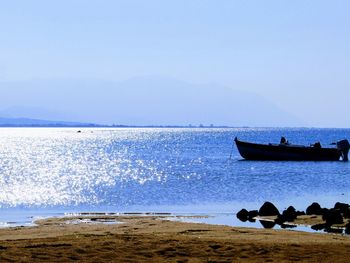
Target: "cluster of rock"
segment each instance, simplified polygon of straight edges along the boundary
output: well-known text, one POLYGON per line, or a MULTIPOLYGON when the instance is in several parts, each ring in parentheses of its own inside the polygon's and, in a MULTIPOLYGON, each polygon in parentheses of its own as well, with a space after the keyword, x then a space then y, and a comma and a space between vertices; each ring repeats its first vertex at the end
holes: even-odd
POLYGON ((298 211, 292 206, 290 206, 281 213, 279 211, 273 203, 269 202, 265 202, 259 210, 253 210, 249 211, 245 209, 240 210, 237 214, 238 219, 244 222, 249 221, 254 223, 257 217, 264 218, 268 217, 272 217, 275 219, 270 219, 268 223, 260 221, 265 227, 272 228, 276 224, 277 224, 284 228, 287 227, 292 227, 294 226, 287 223, 293 223, 295 219, 299 216, 321 216, 324 223, 313 225, 310 227, 315 230, 323 230, 329 232, 343 233, 343 228, 335 228, 331 226, 336 225, 344 225, 344 219, 348 219, 348 223, 345 226, 345 233, 350 235, 350 206, 349 204, 337 202, 332 209, 322 208, 319 204, 315 202, 308 206, 305 212, 303 211, 298 211))
POLYGON ((314 203, 307 208, 306 213, 309 215, 320 215, 325 222, 320 224, 314 225, 310 227, 315 230, 324 230, 327 232, 331 232, 342 233, 344 229, 340 228, 332 228, 333 225, 345 224, 344 219, 347 219, 348 223, 345 226, 345 233, 350 235, 350 221, 349 223, 350 215, 350 206, 349 204, 337 202, 334 207, 329 209, 327 208, 322 208, 318 203, 314 203))

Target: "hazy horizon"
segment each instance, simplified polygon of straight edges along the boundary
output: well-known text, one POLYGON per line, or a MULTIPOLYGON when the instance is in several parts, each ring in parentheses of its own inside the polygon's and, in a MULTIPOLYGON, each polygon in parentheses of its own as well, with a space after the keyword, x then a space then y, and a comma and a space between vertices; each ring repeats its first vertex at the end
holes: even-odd
POLYGON ((282 110, 272 103, 259 95, 242 90, 235 90, 216 84, 194 84, 166 77, 141 77, 119 82, 112 82, 93 80, 39 80, 23 82, 15 82, 1 83, 4 88, 2 94, 4 101, 0 108, 0 116, 13 118, 24 117, 35 119, 60 120, 74 122, 84 122, 110 125, 114 124, 135 125, 177 125, 186 126, 190 124, 197 125, 252 126, 287 126, 291 124, 295 126, 303 126, 303 122, 290 114, 282 110), (13 104, 13 100, 17 102, 17 105, 13 104), (259 111, 254 111, 257 106, 259 111))
POLYGON ((238 126, 295 126, 318 127, 349 127, 350 117, 346 112, 350 93, 350 81, 347 71, 350 61, 350 19, 347 13, 350 6, 349 1, 256 1, 186 1, 166 2, 158 0, 144 1, 66 1, 48 2, 43 0, 25 1, 4 2, 0 11, 0 55, 0 90, 3 100, 0 110, 0 116, 52 118, 64 117, 63 121, 79 121, 141 125, 146 122, 150 125, 186 125, 190 122, 207 124, 238 126), (109 90, 111 86, 121 88, 129 79, 155 79, 165 87, 169 84, 169 94, 161 90, 151 98, 152 91, 147 80, 131 88, 142 94, 127 94, 123 97, 109 90), (182 83, 191 90, 186 100, 182 84, 177 87, 174 83, 182 83), (142 96, 158 103, 158 107, 142 102, 142 96), (62 82, 69 87, 66 97, 60 92, 62 82), (182 107, 182 101, 169 100, 170 94, 177 93, 173 96, 184 100, 186 107, 182 107), (201 105, 192 90, 199 87, 197 94, 205 102, 201 105), (241 92, 240 102, 235 102, 233 92, 241 92), (124 117, 121 108, 112 101, 118 101, 125 106, 124 117), (71 92, 75 94, 75 101, 68 99, 71 92), (233 101, 230 107, 222 106, 229 103, 228 96, 233 101), (40 85, 41 92, 35 87, 36 83, 45 83, 40 85), (209 99, 216 96, 221 97, 216 102, 209 99), (13 90, 24 94, 11 94, 11 86, 13 90))

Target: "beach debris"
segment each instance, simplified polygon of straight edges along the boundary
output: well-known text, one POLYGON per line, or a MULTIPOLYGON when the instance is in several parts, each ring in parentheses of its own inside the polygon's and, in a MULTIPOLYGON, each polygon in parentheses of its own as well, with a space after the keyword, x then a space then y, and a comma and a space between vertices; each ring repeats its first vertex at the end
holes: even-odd
POLYGON ((259 216, 276 216, 280 215, 280 213, 278 209, 277 209, 275 205, 270 202, 266 201, 261 207, 258 212, 259 214, 259 216))
POLYGON ((212 244, 214 245, 209 245, 209 247, 215 250, 216 250, 222 247, 221 245, 217 244, 212 244))

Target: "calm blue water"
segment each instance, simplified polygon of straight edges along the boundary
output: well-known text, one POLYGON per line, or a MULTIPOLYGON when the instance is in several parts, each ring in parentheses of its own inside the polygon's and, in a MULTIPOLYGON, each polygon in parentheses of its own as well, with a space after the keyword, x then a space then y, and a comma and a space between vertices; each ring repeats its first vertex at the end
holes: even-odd
POLYGON ((350 129, 281 129, 259 128, 201 129, 81 129, 82 133, 77 133, 77 129, 31 128, 1 128, 0 136, 0 225, 6 222, 29 222, 31 217, 54 215, 69 212, 89 211, 136 212, 144 211, 188 213, 234 213, 244 207, 248 209, 258 209, 266 199, 273 202, 281 209, 293 204, 297 209, 305 209, 312 201, 317 201, 323 206, 333 206, 336 201, 350 202, 350 162, 272 162, 242 161, 236 148, 231 148, 235 135, 243 140, 259 142, 279 142, 280 137, 284 136, 292 143, 308 145, 319 140, 323 146, 344 138, 350 138, 350 129))

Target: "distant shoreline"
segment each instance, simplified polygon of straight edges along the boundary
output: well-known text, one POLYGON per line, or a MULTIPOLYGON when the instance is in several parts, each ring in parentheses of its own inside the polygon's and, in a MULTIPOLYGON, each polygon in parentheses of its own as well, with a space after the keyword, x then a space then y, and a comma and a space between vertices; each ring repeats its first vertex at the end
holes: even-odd
POLYGON ((184 128, 201 129, 205 128, 206 129, 227 128, 250 129, 292 129, 339 129, 341 130, 346 129, 350 129, 350 128, 346 127, 287 127, 283 126, 279 127, 249 126, 238 126, 216 125, 111 125, 89 124, 73 124, 71 125, 57 124, 5 124, 0 124, 0 128, 184 128))
POLYGON ((89 124, 73 125, 51 124, 36 124, 30 125, 26 124, 22 125, 18 124, 0 124, 0 128, 251 128, 249 127, 243 127, 223 126, 208 125, 210 126, 203 125, 197 125, 199 126, 193 125, 188 126, 176 125, 107 125, 89 124))

